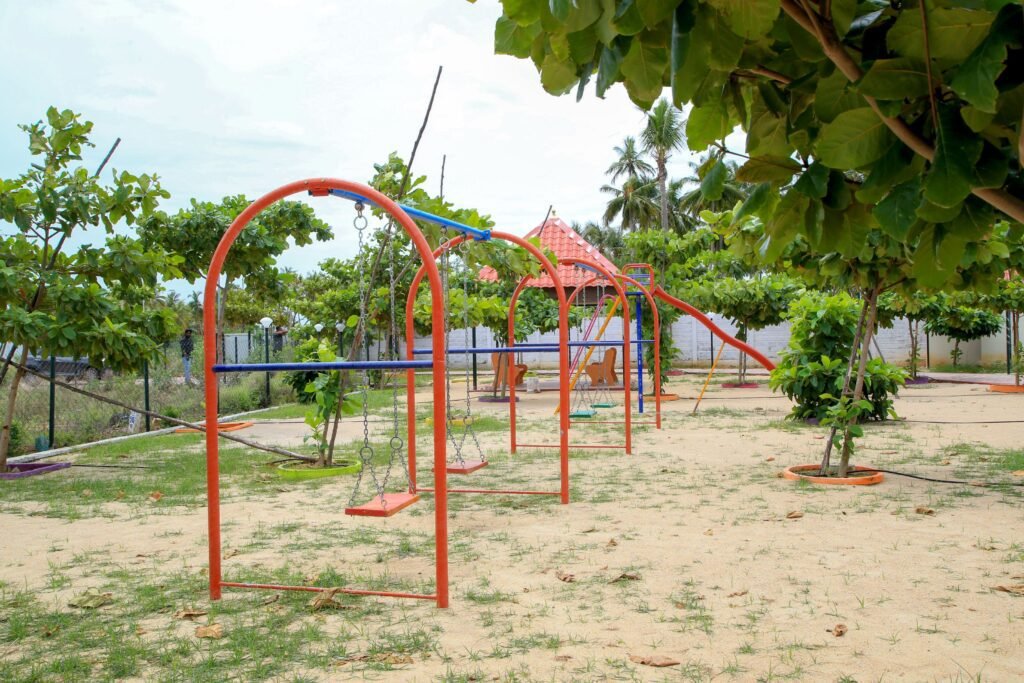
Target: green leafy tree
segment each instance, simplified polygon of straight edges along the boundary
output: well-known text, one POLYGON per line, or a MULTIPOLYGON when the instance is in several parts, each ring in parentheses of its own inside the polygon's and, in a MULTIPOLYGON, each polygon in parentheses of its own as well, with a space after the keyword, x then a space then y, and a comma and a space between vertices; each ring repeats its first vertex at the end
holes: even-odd
POLYGON ((960 346, 961 342, 968 342, 998 333, 1002 328, 1003 321, 1000 316, 988 310, 960 303, 956 297, 943 296, 934 305, 925 324, 925 331, 930 334, 954 339, 954 347, 950 354, 954 367, 958 366, 962 353, 960 346))
POLYGON ((1012 369, 1015 376, 1015 384, 1020 386, 1024 369, 1024 344, 1020 336, 1020 319, 1024 309, 1024 282, 1018 273, 1008 273, 1006 279, 1000 281, 1000 287, 986 302, 991 310, 1008 313, 1012 348, 1012 369))
MULTIPOLYGON (((159 354, 159 344, 178 332, 175 312, 167 306, 145 305, 156 296, 158 279, 178 277, 181 258, 145 244, 123 229, 151 216, 161 198, 169 197, 154 175, 113 172, 108 184, 79 164, 83 150, 94 145, 89 140, 93 125, 72 111, 49 108, 45 121, 19 126, 28 136, 30 153, 38 159, 21 176, 0 180, 0 218, 14 227, 13 235, 0 240, 0 338, 19 349, 22 366, 31 354, 85 357, 95 366, 131 370, 159 354), (70 246, 84 239, 88 242, 77 248, 70 246)), ((18 369, 8 387, 0 447, 0 473, 6 470, 14 411, 24 372, 18 369)))
POLYGON ((604 184, 599 191, 611 195, 602 218, 605 225, 609 226, 618 220, 623 232, 630 232, 642 227, 646 228, 656 223, 658 219, 657 188, 656 181, 632 175, 620 187, 604 184))
POLYGON ((579 98, 592 78, 599 97, 619 81, 636 104, 649 109, 668 86, 674 106, 692 105, 686 125, 687 146, 697 153, 717 143, 738 125, 746 132, 746 161, 737 171, 738 180, 779 188, 800 177, 779 201, 768 192, 755 193, 757 209, 777 240, 784 243, 801 235, 821 235, 836 242, 860 241, 875 220, 894 240, 910 239, 918 279, 940 282, 956 267, 967 243, 989 233, 998 212, 1017 222, 1024 220, 1019 146, 1024 88, 1011 65, 1022 47, 1022 5, 999 0, 958 3, 936 0, 893 3, 785 0, 670 0, 659 2, 583 0, 547 3, 540 0, 505 0, 495 31, 495 52, 533 60, 546 90, 559 96, 575 89, 579 98))
POLYGON ((654 158, 660 210, 660 226, 663 231, 670 229, 667 163, 672 153, 684 147, 683 124, 680 111, 666 99, 660 99, 647 116, 646 125, 641 134, 643 149, 654 158))
POLYGON ((699 220, 703 211, 721 212, 731 208, 748 197, 753 187, 736 179, 737 168, 736 164, 723 159, 720 154, 710 154, 698 163, 691 162, 692 175, 682 180, 685 185, 694 185, 693 189, 682 193, 677 204, 678 210, 695 222, 699 220))

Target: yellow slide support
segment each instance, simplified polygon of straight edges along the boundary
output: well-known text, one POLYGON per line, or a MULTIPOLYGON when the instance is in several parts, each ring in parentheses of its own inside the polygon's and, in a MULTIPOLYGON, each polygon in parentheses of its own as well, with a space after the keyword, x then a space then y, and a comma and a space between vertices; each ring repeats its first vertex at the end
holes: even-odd
MULTIPOLYGON (((570 392, 574 389, 575 385, 587 366, 592 355, 597 347, 589 347, 584 357, 576 369, 575 374, 571 379, 569 387, 570 392)), ((622 299, 617 298, 614 305, 608 313, 596 335, 593 341, 600 341, 605 331, 610 322, 614 318, 622 299)), ((555 409, 554 413, 557 414, 561 407, 560 403, 555 409)))

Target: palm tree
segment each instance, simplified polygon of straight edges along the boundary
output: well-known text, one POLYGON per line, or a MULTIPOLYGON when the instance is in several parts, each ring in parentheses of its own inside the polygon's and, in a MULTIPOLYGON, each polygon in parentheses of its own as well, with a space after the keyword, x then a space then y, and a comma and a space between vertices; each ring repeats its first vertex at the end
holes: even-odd
POLYGON ((684 147, 684 138, 683 123, 679 111, 667 99, 660 99, 651 112, 647 113, 647 124, 641 135, 643 150, 653 156, 656 164, 657 172, 656 178, 659 188, 661 227, 664 231, 669 229, 669 206, 667 188, 667 162, 673 152, 684 147))
POLYGON ((637 149, 635 137, 627 136, 624 140, 622 146, 616 146, 614 150, 618 158, 604 173, 611 176, 611 181, 616 182, 622 175, 628 178, 649 178, 653 173, 653 168, 643 157, 641 151, 637 149))
POLYGON ((643 225, 649 225, 657 220, 657 185, 653 181, 633 176, 626 180, 621 188, 611 185, 605 185, 601 187, 601 192, 613 195, 608 204, 603 219, 606 226, 611 225, 617 217, 621 217, 621 227, 622 231, 633 230, 643 225))
POLYGON ((728 176, 721 197, 716 200, 708 200, 701 191, 700 185, 706 174, 718 160, 718 156, 710 155, 696 163, 690 162, 692 175, 684 179, 682 183, 695 185, 694 189, 682 193, 678 200, 677 205, 680 212, 694 221, 698 220, 701 212, 706 210, 718 212, 730 209, 739 201, 746 200, 754 186, 736 180, 737 165, 732 162, 724 162, 728 172, 728 176))
POLYGON ((572 228, 603 255, 618 266, 625 247, 621 230, 611 227, 603 226, 590 220, 582 226, 573 221, 572 228))

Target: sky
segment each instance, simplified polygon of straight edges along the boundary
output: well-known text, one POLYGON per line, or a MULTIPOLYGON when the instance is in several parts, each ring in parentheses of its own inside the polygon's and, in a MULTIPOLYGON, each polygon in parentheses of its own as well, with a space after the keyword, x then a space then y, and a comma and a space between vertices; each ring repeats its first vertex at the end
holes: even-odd
MULTIPOLYGON (((116 137, 123 138, 110 167, 158 174, 172 197, 160 206, 170 212, 188 204, 190 198, 213 200, 239 193, 254 198, 290 181, 327 175, 366 183, 392 150, 407 158, 422 121, 438 65, 444 68, 430 120, 416 157, 414 171, 428 176, 427 190, 437 193, 442 156, 446 154, 445 197, 460 207, 472 207, 492 216, 498 228, 521 235, 542 221, 549 205, 566 221, 600 220, 608 197, 599 190, 624 136, 640 134, 645 119, 618 84, 601 100, 589 89, 583 100, 546 95, 531 61, 493 54, 493 26, 501 11, 496 0, 385 0, 363 1, 251 0, 247 2, 188 0, 35 0, 31 2, 0 2, 0 62, 6 66, 0 108, 0 177, 15 177, 30 163, 25 136, 16 126, 43 118, 47 107, 71 108, 93 122, 96 148, 86 153, 85 164, 94 169, 116 137)), ((351 203, 322 197, 310 203, 336 230, 332 243, 290 249, 278 263, 306 273, 325 257, 350 257, 356 250, 351 203)), ((670 176, 684 177, 694 156, 684 149, 670 160, 670 176)))

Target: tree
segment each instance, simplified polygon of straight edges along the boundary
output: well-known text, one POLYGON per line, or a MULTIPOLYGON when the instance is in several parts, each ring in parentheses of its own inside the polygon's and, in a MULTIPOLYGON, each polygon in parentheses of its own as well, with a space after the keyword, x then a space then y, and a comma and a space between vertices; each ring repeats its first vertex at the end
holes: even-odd
POLYGON ((736 179, 737 165, 722 159, 720 155, 710 154, 698 163, 690 162, 692 176, 683 179, 682 183, 696 185, 692 190, 682 193, 677 203, 679 211, 696 222, 704 211, 721 212, 729 209, 746 199, 753 187, 736 179))
POLYGON ((669 208, 667 162, 673 152, 684 147, 683 126, 679 110, 665 99, 661 99, 647 115, 647 121, 641 136, 644 151, 653 156, 657 171, 658 194, 660 207, 660 225, 663 232, 670 228, 669 217, 669 208))
POLYGON ((746 3, 728 0, 646 2, 583 0, 564 2, 505 0, 495 31, 495 52, 533 59, 546 91, 560 96, 575 88, 579 98, 594 75, 598 97, 619 81, 641 108, 650 108, 669 85, 675 107, 692 104, 686 126, 687 146, 697 153, 718 142, 738 125, 746 132, 746 158, 736 175, 741 181, 783 187, 798 174, 809 192, 781 201, 768 201, 770 193, 758 193, 762 217, 780 243, 805 233, 860 241, 873 218, 895 239, 912 236, 917 279, 941 282, 957 265, 966 243, 988 233, 996 219, 995 210, 1017 222, 1024 220, 1019 147, 1024 89, 1011 65, 1021 51, 1024 10, 1019 4, 995 0, 961 3, 907 0, 901 3, 771 0, 746 3), (848 171, 854 186, 841 182, 848 171))
POLYGON ((1020 321, 1021 315, 1024 311, 1024 282, 1019 273, 1012 273, 1008 272, 996 292, 985 300, 985 304, 993 311, 1006 312, 1009 318, 1009 330, 1011 334, 1012 362, 1012 368, 1015 378, 1015 384, 1020 386, 1024 369, 1024 344, 1020 336, 1020 321))
POLYGON ((1001 317, 990 311, 961 303, 954 297, 944 296, 937 301, 925 323, 925 329, 927 333, 954 339, 954 347, 950 355, 954 367, 958 366, 962 353, 959 343, 970 341, 998 333, 1002 328, 1001 317))
POLYGON ((615 182, 624 175, 627 179, 636 178, 649 179, 654 173, 653 167, 644 159, 641 151, 637 148, 635 137, 627 136, 624 140, 623 145, 614 148, 617 158, 605 173, 611 176, 611 181, 615 182))
POLYGON ((609 227, 603 227, 597 223, 588 221, 585 225, 581 226, 574 221, 571 227, 581 236, 604 256, 617 265, 622 265, 625 246, 622 231, 609 227))
MULTIPOLYGON (((329 225, 315 216, 311 206, 297 201, 279 201, 263 211, 250 222, 235 241, 223 269, 224 281, 219 286, 218 329, 223 331, 225 316, 225 302, 236 281, 268 298, 284 296, 288 277, 276 267, 276 259, 292 244, 300 246, 331 239, 333 234, 329 225)), ((174 251, 184 257, 182 268, 183 277, 191 284, 206 276, 206 270, 218 243, 232 222, 251 202, 243 195, 223 197, 220 203, 191 199, 189 207, 171 216, 159 211, 140 223, 138 232, 145 244, 174 251)))
POLYGON ((617 218, 621 218, 621 230, 628 233, 641 227, 645 228, 656 221, 658 215, 656 191, 657 187, 654 181, 631 175, 623 184, 621 188, 606 184, 600 188, 601 192, 612 195, 607 205, 603 218, 604 225, 610 226, 617 218))
MULTIPOLYGON (((50 107, 44 121, 18 126, 28 135, 30 154, 40 159, 17 178, 0 179, 0 219, 14 225, 15 235, 0 240, 0 339, 20 349, 20 363, 23 367, 30 353, 87 357, 92 365, 117 369, 136 368, 159 354, 159 343, 171 338, 178 329, 171 307, 146 305, 157 293, 157 279, 179 277, 181 258, 158 248, 151 248, 122 229, 150 216, 161 198, 169 197, 155 175, 112 172, 109 185, 80 165, 82 150, 92 146, 89 137, 94 126, 74 112, 50 107), (74 249, 68 242, 90 237, 89 243, 74 249), (92 246, 96 238, 103 239, 102 246, 92 246)), ((0 442, 0 473, 6 470, 14 411, 24 371, 18 368, 9 387, 0 442)))

